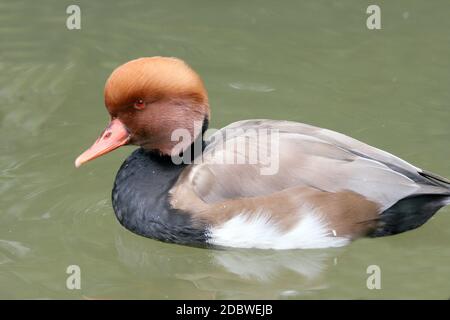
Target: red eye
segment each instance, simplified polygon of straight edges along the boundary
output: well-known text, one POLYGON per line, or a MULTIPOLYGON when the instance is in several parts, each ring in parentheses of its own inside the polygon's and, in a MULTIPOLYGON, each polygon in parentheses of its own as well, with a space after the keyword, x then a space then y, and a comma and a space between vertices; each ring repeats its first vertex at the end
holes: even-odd
POLYGON ((137 100, 134 104, 134 106, 135 108, 140 110, 144 108, 145 107, 145 103, 143 99, 141 99, 137 100))

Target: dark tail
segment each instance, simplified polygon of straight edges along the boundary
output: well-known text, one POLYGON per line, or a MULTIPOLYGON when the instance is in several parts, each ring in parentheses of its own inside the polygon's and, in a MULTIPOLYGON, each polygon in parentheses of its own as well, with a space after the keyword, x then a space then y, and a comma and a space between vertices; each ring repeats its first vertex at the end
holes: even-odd
POLYGON ((403 198, 391 207, 380 214, 379 222, 376 229, 368 236, 375 237, 392 235, 417 228, 422 225, 428 220, 440 209, 445 206, 450 204, 450 195, 430 194, 423 194, 403 198))
POLYGON ((416 183, 424 185, 430 185, 436 187, 435 192, 422 194, 415 194, 402 199, 397 202, 392 206, 380 214, 376 229, 368 236, 376 237, 392 235, 417 228, 422 225, 432 217, 438 210, 447 205, 450 205, 450 180, 436 174, 423 170, 418 172, 420 176, 411 177, 416 183))

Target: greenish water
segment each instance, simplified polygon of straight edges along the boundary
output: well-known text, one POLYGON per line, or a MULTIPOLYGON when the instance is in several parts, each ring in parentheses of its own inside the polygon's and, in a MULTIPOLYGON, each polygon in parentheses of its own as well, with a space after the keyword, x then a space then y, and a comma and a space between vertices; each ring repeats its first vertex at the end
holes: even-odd
POLYGON ((141 56, 163 55, 183 58, 201 74, 208 88, 212 109, 212 127, 221 127, 233 121, 249 118, 269 118, 294 120, 334 129, 391 152, 419 166, 448 177, 450 170, 450 1, 376 1, 382 8, 382 30, 369 31, 366 27, 368 1, 206 1, 122 1, 116 5, 110 2, 76 1, 81 8, 81 30, 66 30, 66 8, 75 1, 0 1, 0 298, 66 298, 75 299, 154 298, 191 299, 254 298, 309 299, 326 298, 431 298, 446 299, 450 298, 450 208, 444 209, 420 229, 393 237, 361 240, 338 250, 271 251, 251 250, 206 250, 161 243, 134 235, 119 225, 111 209, 110 192, 116 171, 133 148, 124 148, 76 170, 73 164, 75 157, 92 143, 107 122, 102 95, 104 82, 113 68, 126 61, 141 56), (66 267, 74 264, 81 267, 81 290, 66 289, 66 267), (370 264, 381 267, 381 290, 368 290, 366 269, 370 264))

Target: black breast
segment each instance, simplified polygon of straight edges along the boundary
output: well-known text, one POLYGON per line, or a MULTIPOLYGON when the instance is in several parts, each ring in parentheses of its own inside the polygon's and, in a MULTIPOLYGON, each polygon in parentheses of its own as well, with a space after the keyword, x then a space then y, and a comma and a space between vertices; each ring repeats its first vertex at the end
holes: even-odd
POLYGON ((112 203, 116 215, 121 224, 130 231, 143 236, 169 242, 193 245, 205 245, 207 238, 205 226, 193 223, 190 215, 171 208, 168 199, 168 192, 174 184, 185 165, 174 165, 169 157, 163 157, 139 148, 130 155, 122 165, 117 174, 112 193, 112 203))

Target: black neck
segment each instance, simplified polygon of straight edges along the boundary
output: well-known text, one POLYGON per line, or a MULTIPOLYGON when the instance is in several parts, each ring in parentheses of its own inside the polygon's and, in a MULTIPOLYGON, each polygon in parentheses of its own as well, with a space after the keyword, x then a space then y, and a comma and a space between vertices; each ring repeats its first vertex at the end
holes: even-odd
MULTIPOLYGON (((118 219, 123 226, 135 233, 148 237, 166 241, 187 244, 203 244, 207 238, 203 227, 194 227, 190 215, 171 208, 168 199, 168 192, 173 187, 182 171, 187 165, 186 163, 174 164, 170 156, 165 156, 139 148, 132 153, 125 161, 117 173, 112 194, 112 201, 114 210, 118 219)), ((189 152, 192 161, 205 146, 202 138, 209 122, 205 119, 202 133, 190 147, 189 152), (201 148, 194 146, 200 142, 201 148)))

